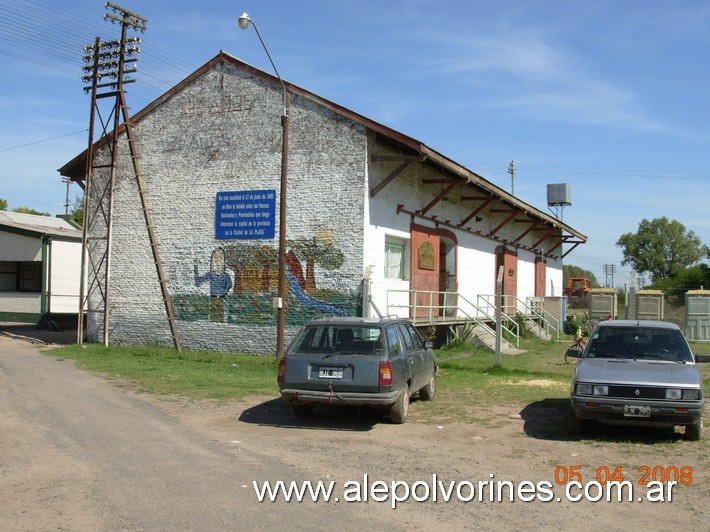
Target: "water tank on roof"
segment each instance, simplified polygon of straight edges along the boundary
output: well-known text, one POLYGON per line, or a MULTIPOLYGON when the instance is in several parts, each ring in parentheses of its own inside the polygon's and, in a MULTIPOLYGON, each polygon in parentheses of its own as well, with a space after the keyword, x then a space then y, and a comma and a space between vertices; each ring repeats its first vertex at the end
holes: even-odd
POLYGON ((547 200, 548 206, 568 206, 572 204, 571 197, 571 192, 570 185, 566 183, 559 184, 547 184, 547 200))

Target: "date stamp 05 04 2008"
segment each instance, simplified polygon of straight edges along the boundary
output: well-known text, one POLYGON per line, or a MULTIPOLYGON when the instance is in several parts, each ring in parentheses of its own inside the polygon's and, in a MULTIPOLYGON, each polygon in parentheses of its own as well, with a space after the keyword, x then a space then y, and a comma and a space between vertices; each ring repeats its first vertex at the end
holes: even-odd
MULTIPOLYGON (((638 468, 640 477, 637 483, 642 486, 646 486, 651 482, 659 482, 663 483, 672 482, 676 482, 685 486, 693 484, 693 467, 686 465, 679 467, 673 465, 669 466, 649 466, 643 465, 638 468)), ((559 485, 567 484, 570 482, 583 482, 583 477, 580 464, 570 466, 557 466, 554 473, 554 481, 559 485)), ((596 481, 603 484, 610 482, 624 482, 624 475, 621 466, 611 467, 603 465, 596 468, 596 481)))

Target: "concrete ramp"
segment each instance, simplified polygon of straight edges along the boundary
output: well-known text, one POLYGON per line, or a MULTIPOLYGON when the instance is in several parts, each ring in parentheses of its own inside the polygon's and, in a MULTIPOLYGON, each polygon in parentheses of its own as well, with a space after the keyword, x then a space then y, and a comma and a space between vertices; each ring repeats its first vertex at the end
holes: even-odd
MULTIPOLYGON (((471 340, 471 344, 488 348, 495 351, 496 339, 495 332, 488 327, 478 324, 473 328, 473 336, 471 340)), ((505 354, 519 354, 526 351, 517 348, 504 339, 501 339, 501 352, 505 354)))

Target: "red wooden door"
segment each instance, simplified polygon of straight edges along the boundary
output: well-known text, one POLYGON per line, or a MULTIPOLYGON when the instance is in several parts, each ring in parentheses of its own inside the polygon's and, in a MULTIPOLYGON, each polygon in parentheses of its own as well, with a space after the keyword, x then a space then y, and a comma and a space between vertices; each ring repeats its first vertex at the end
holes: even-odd
POLYGON ((411 224, 410 279, 410 290, 415 291, 410 296, 410 304, 414 307, 410 313, 410 317, 422 318, 431 315, 438 316, 439 296, 438 297, 440 269, 439 258, 440 241, 437 230, 433 228, 429 228, 415 224, 411 224))
POLYGON ((546 289, 546 265, 542 257, 538 256, 535 261, 535 297, 544 297, 546 289))
POLYGON ((503 304, 505 313, 511 315, 515 315, 517 291, 517 263, 518 261, 517 252, 509 249, 504 246, 499 246, 496 250, 496 266, 495 270, 496 280, 500 266, 503 266, 503 304))

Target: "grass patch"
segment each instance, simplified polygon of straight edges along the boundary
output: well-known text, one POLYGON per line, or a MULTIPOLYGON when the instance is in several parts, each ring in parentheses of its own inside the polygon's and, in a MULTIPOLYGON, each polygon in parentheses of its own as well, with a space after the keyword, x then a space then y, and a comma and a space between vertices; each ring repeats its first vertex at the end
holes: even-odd
MULTIPOLYGON (((96 374, 132 381, 140 390, 152 393, 203 399, 243 398, 249 396, 278 396, 278 388, 275 381, 277 366, 276 357, 211 352, 191 351, 179 353, 172 348, 152 346, 104 346, 99 343, 66 346, 47 352, 51 356, 75 360, 78 367, 96 374)), ((489 349, 461 346, 436 351, 441 374, 437 380, 439 399, 431 403, 420 402, 417 407, 422 413, 436 415, 447 413, 462 421, 468 418, 478 418, 481 408, 500 406, 541 404, 558 405, 569 396, 569 385, 574 369, 574 363, 564 363, 564 352, 572 342, 559 342, 527 339, 520 342, 525 352, 517 355, 502 355, 501 366, 495 367, 495 354, 489 349)), ((706 396, 710 393, 710 364, 699 364, 704 379, 706 396)), ((694 352, 710 352, 710 344, 692 345, 694 352)))
POLYGON ((481 348, 442 350, 437 353, 437 360, 440 367, 439 389, 441 393, 468 391, 473 393, 485 405, 492 405, 528 403, 546 398, 566 397, 568 393, 568 387, 573 371, 573 365, 564 363, 564 354, 566 344, 536 340, 521 341, 521 347, 527 351, 516 355, 501 355, 501 366, 495 366, 495 354, 489 350, 481 348))
POLYGON ((275 357, 192 351, 180 353, 173 348, 152 346, 104 346, 100 344, 82 344, 62 347, 45 353, 55 357, 73 359, 78 367, 93 373, 132 381, 141 391, 152 393, 202 399, 207 398, 215 399, 236 398, 259 395, 278 395, 278 389, 275 381, 277 365, 275 357))

